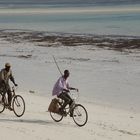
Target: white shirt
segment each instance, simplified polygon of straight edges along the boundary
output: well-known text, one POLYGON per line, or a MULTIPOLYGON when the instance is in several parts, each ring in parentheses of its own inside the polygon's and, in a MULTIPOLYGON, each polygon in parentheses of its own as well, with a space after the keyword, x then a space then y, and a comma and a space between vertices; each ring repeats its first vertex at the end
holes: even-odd
POLYGON ((63 76, 59 78, 55 84, 52 92, 52 95, 57 95, 57 96, 61 94, 64 88, 65 89, 69 89, 69 86, 67 78, 66 80, 63 76))

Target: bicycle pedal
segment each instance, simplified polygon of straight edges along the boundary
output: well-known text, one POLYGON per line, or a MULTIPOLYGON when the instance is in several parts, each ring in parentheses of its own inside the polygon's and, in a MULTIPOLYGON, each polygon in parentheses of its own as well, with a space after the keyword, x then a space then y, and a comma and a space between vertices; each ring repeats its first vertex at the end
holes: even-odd
POLYGON ((11 111, 13 111, 13 108, 9 107, 7 108, 11 111))
POLYGON ((56 113, 65 117, 67 116, 67 114, 63 112, 58 112, 56 113))
POLYGON ((66 117, 68 115, 66 114, 62 114, 62 116, 66 117))

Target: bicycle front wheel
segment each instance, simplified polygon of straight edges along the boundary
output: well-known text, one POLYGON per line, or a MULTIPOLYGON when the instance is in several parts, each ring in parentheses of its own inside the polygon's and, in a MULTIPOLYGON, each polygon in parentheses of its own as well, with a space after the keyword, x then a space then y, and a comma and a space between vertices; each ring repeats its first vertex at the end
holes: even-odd
POLYGON ((16 95, 13 100, 13 101, 12 105, 13 109, 14 112, 17 117, 20 117, 24 114, 25 110, 25 102, 23 98, 21 97, 23 96, 17 95, 16 95))
POLYGON ((0 113, 1 113, 5 110, 5 106, 3 100, 2 102, 2 97, 3 97, 1 93, 0 94, 0 113))
POLYGON ((60 122, 63 118, 63 116, 57 113, 50 112, 50 115, 52 119, 56 122, 60 122))
POLYGON ((85 125, 87 122, 88 118, 88 114, 85 108, 85 107, 80 104, 76 104, 74 108, 73 109, 73 119, 76 124, 81 127, 85 125))

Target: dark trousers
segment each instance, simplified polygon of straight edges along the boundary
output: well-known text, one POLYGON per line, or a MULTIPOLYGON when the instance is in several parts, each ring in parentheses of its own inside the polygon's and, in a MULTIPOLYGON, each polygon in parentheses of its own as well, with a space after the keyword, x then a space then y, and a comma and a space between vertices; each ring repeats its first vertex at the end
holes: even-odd
POLYGON ((8 103, 10 107, 11 105, 12 95, 11 90, 9 84, 7 84, 5 85, 0 83, 0 88, 2 92, 3 96, 4 95, 2 100, 4 101, 4 97, 7 92, 8 98, 8 103))
POLYGON ((7 90, 8 98, 8 102, 9 106, 11 106, 12 96, 11 90, 7 90))
POLYGON ((62 92, 59 96, 58 94, 58 98, 62 98, 60 99, 64 100, 64 103, 61 108, 63 110, 69 103, 69 107, 71 105, 73 101, 67 92, 62 92))

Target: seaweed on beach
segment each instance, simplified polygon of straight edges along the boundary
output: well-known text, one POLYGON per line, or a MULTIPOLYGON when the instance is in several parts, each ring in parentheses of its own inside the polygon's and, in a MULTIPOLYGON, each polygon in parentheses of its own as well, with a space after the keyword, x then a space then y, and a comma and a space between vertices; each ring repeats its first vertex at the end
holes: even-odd
POLYGON ((1 57, 14 57, 21 58, 28 59, 32 57, 32 55, 13 55, 3 54, 1 55, 0 56, 1 57))
POLYGON ((140 49, 140 37, 132 36, 126 36, 108 35, 89 35, 83 34, 85 35, 77 34, 51 33, 42 32, 32 31, 22 31, 18 30, 13 32, 9 30, 4 30, 0 31, 0 38, 1 38, 7 41, 14 43, 29 42, 35 43, 37 46, 48 47, 52 47, 69 46, 67 47, 74 46, 84 46, 88 45, 95 46, 100 48, 111 49, 118 51, 132 50, 136 49, 140 49))

